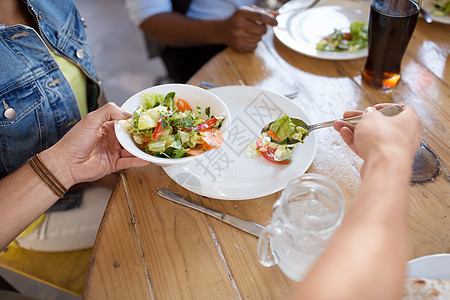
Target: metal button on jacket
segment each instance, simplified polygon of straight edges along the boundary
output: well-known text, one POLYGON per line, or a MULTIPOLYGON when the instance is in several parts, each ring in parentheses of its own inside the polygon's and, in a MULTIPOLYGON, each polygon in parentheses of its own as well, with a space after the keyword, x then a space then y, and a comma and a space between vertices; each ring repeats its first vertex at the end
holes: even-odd
POLYGON ((79 49, 76 51, 76 55, 79 59, 83 59, 85 57, 85 53, 83 49, 79 49))
POLYGON ((7 108, 4 112, 3 114, 6 119, 11 119, 15 117, 16 113, 16 111, 12 108, 7 108))

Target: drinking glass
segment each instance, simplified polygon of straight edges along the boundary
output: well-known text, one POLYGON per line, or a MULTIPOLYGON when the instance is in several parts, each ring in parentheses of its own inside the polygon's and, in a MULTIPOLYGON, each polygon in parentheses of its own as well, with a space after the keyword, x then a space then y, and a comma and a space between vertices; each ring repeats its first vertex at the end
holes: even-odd
POLYGON ((418 19, 421 2, 421 0, 372 0, 369 19, 369 35, 368 46, 369 44, 368 57, 362 75, 363 80, 377 88, 388 89, 395 87, 400 78, 400 69, 401 61, 414 30, 418 19))
POLYGON ((289 183, 282 193, 280 198, 274 203, 271 223, 259 238, 258 247, 258 254, 261 264, 268 267, 277 264, 284 273, 293 280, 300 281, 320 254, 341 222, 345 209, 345 201, 341 190, 335 182, 328 178, 319 174, 308 173, 296 178, 289 183))

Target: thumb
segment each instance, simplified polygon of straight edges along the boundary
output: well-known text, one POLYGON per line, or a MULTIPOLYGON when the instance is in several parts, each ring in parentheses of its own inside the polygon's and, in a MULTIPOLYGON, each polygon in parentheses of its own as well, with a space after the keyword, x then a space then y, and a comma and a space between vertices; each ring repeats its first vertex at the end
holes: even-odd
POLYGON ((103 124, 108 121, 115 120, 121 120, 129 118, 133 115, 132 114, 118 107, 115 103, 109 102, 95 111, 92 112, 88 114, 85 118, 95 123, 99 126, 103 124))

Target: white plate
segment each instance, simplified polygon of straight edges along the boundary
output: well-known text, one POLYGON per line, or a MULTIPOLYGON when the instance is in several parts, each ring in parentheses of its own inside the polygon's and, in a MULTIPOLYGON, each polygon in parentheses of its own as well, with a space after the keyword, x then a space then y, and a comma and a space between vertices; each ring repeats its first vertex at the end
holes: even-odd
POLYGON ((450 24, 450 17, 442 16, 437 16, 431 13, 436 10, 438 10, 434 7, 433 2, 433 0, 425 0, 422 2, 422 6, 431 16, 433 21, 435 22, 447 24, 450 24))
POLYGON ((292 117, 299 117, 309 124, 309 119, 305 113, 289 99, 281 95, 255 87, 237 86, 229 86, 211 89, 209 90, 223 100, 229 109, 232 117, 227 136, 220 149, 205 153, 202 159, 196 159, 188 166, 182 167, 174 166, 164 168, 165 172, 176 182, 185 188, 195 193, 212 198, 227 200, 245 200, 265 196, 283 189, 289 181, 305 172, 311 164, 316 152, 316 139, 313 131, 305 140, 305 144, 296 144, 291 164, 285 165, 278 165, 269 162, 262 157, 256 158, 250 158, 245 155, 245 150, 248 144, 256 140, 262 127, 285 113, 292 117))
POLYGON ((354 52, 328 52, 315 50, 317 43, 325 36, 333 32, 334 29, 338 29, 349 28, 350 24, 355 21, 364 21, 369 19, 370 1, 331 0, 322 2, 310 9, 295 12, 288 11, 305 6, 305 1, 292 1, 288 2, 280 8, 280 14, 277 18, 278 26, 274 28, 274 33, 280 41, 293 50, 308 56, 322 59, 333 60, 350 60, 365 57, 369 54, 367 48, 354 52))
POLYGON ((419 257, 408 262, 408 266, 407 277, 414 277, 435 279, 444 280, 450 280, 450 254, 437 254, 419 257))

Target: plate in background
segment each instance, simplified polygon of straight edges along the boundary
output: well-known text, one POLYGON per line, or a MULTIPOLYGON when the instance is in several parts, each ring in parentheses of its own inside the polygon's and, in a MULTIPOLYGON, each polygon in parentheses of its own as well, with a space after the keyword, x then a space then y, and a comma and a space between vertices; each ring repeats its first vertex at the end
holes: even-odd
POLYGON ((349 28, 350 24, 355 21, 364 21, 369 19, 370 1, 357 1, 345 0, 343 1, 332 0, 321 2, 312 8, 291 13, 288 11, 305 6, 304 1, 292 1, 288 2, 280 8, 280 14, 277 18, 279 25, 274 28, 274 33, 281 42, 293 50, 305 55, 321 59, 332 60, 348 60, 361 58, 368 56, 368 50, 367 48, 354 52, 329 52, 316 50, 317 43, 324 37, 330 34, 335 29, 349 28))
POLYGON ((450 24, 450 17, 448 16, 437 16, 432 13, 432 12, 437 10, 434 6, 433 4, 433 0, 426 0, 422 1, 422 8, 426 10, 430 15, 434 23, 435 22, 446 24, 450 24))

